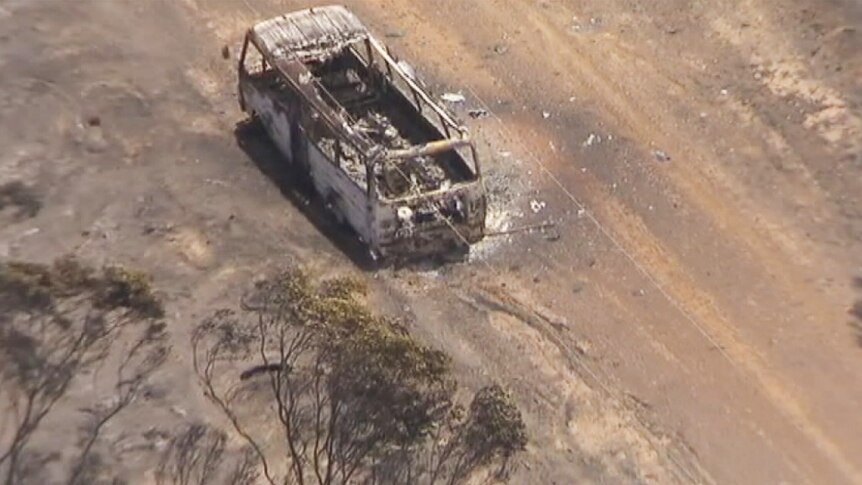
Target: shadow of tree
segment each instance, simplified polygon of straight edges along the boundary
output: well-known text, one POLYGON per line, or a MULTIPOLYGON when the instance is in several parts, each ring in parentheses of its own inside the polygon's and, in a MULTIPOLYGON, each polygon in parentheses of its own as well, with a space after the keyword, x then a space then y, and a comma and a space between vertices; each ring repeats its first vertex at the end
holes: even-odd
POLYGON ((13 220, 19 220, 35 217, 42 208, 42 203, 36 191, 32 188, 19 181, 14 181, 0 185, 0 211, 9 208, 13 209, 13 220))
POLYGON ((257 457, 249 447, 244 447, 236 451, 229 450, 227 445, 228 437, 224 432, 213 429, 202 423, 194 423, 187 426, 171 439, 160 460, 155 476, 157 485, 221 484, 228 485, 252 485, 259 478, 257 457))
POLYGON ((101 366, 110 358, 116 363, 107 382, 112 386, 112 394, 107 400, 78 409, 84 418, 78 451, 64 454, 71 459, 63 463, 64 482, 69 484, 92 483, 93 471, 101 467, 101 460, 94 448, 107 424, 135 400, 152 374, 162 365, 168 353, 161 301, 152 292, 146 275, 119 267, 108 267, 97 270, 83 265, 72 258, 62 258, 49 265, 20 262, 0 262, 0 409, 13 411, 5 416, 0 427, 0 482, 10 485, 20 483, 44 483, 39 478, 48 463, 55 461, 58 452, 69 445, 58 438, 57 450, 38 449, 31 443, 48 415, 64 410, 66 396, 81 376, 101 366))

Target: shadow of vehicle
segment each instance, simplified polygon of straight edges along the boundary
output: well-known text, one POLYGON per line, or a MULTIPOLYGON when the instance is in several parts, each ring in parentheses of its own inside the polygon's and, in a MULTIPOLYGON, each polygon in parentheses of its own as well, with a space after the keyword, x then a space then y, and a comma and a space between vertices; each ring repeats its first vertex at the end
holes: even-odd
POLYGON ((259 121, 252 119, 237 123, 234 132, 237 144, 248 156, 258 169, 272 181, 280 191, 314 226, 317 230, 325 236, 356 265, 366 271, 377 269, 380 265, 370 255, 367 248, 349 226, 337 223, 328 210, 324 202, 315 192, 306 174, 296 170, 284 157, 272 141, 259 121))
POLYGON ((258 121, 253 119, 239 122, 233 131, 238 145, 258 168, 265 175, 277 186, 283 195, 287 199, 325 236, 358 267, 365 271, 371 271, 387 268, 396 268, 409 267, 427 269, 433 269, 454 262, 464 262, 469 252, 468 248, 448 254, 433 257, 413 258, 395 258, 377 259, 373 258, 365 245, 348 225, 338 223, 326 206, 325 202, 315 191, 307 175, 297 170, 286 160, 258 121))

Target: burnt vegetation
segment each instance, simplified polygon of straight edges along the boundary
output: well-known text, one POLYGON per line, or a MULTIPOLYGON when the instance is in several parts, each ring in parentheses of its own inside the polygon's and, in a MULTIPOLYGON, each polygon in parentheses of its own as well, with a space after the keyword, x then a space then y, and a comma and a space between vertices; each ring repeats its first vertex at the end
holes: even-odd
MULTIPOLYGON (((292 270, 257 285, 236 310, 219 310, 198 324, 192 333, 192 361, 205 395, 231 426, 224 430, 196 421, 186 423, 171 436, 166 435, 153 476, 158 484, 202 484, 249 485, 254 483, 315 484, 448 484, 506 479, 515 456, 526 447, 527 437, 521 414, 508 392, 496 384, 481 389, 469 400, 452 376, 448 356, 416 341, 399 321, 374 315, 363 303, 364 289, 355 279, 339 278, 316 284, 303 272, 292 270)), ((0 410, 5 415, 0 427, 0 480, 7 485, 26 483, 104 484, 118 479, 115 459, 106 452, 105 429, 148 390, 153 375, 168 357, 162 304, 146 275, 120 267, 92 268, 68 257, 49 264, 10 262, 0 264, 0 410), (82 397, 71 390, 95 369, 100 369, 100 391, 82 397), (53 435, 52 416, 62 412, 60 420, 73 420, 79 432, 70 438, 53 435)))
POLYGON ((168 353, 164 332, 162 303, 153 292, 145 275, 119 267, 93 269, 72 258, 62 258, 49 265, 21 262, 0 263, 0 408, 4 416, 0 431, 0 480, 7 485, 22 483, 47 483, 63 476, 59 483, 94 483, 100 478, 104 465, 96 446, 107 424, 130 406, 146 386, 148 379, 164 361, 168 353), (79 426, 78 447, 71 452, 62 440, 47 440, 57 444, 55 449, 34 446, 33 442, 41 430, 47 418, 60 411, 75 413, 79 426), (67 395, 81 376, 106 363, 110 363, 110 395, 70 409, 67 395), (49 463, 56 474, 47 477, 46 467, 49 463))
MULTIPOLYGON (((258 462, 262 479, 268 483, 323 484, 365 483, 408 484, 462 483, 467 480, 504 478, 510 470, 513 457, 526 446, 527 436, 520 412, 506 390, 494 384, 478 391, 466 407, 457 403, 462 394, 451 374, 449 358, 443 353, 416 342, 400 322, 372 314, 362 301, 363 287, 354 280, 341 278, 316 284, 302 271, 291 270, 257 286, 254 292, 243 300, 240 311, 220 310, 201 322, 192 334, 193 363, 208 399, 222 412, 258 462)), ((205 464, 218 460, 197 459, 195 476, 207 473, 205 464)))

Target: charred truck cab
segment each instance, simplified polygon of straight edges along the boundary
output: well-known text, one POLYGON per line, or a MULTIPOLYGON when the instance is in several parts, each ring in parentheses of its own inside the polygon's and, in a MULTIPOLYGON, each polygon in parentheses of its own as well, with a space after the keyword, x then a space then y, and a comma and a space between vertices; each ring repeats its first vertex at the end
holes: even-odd
POLYGON ((466 247, 484 237, 486 198, 474 145, 464 127, 430 97, 407 64, 396 59, 346 7, 328 6, 295 12, 258 23, 246 35, 239 62, 239 101, 243 110, 260 121, 281 152, 296 169, 306 174, 335 217, 351 226, 374 254, 381 256, 426 256, 466 247))

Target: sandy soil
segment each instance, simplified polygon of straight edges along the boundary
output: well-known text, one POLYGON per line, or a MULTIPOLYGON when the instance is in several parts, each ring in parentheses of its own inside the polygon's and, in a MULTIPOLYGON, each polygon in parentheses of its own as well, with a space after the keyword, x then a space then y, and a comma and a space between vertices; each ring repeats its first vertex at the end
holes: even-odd
MULTIPOLYGON (((525 411, 532 441, 513 483, 862 483, 862 352, 858 322, 862 258, 862 4, 855 0, 741 0, 638 2, 631 0, 347 1, 375 33, 411 62, 437 91, 461 91, 468 101, 457 109, 480 141, 495 230, 553 221, 554 229, 490 238, 476 247, 469 261, 440 267, 369 269, 353 256, 357 246, 301 197, 284 188, 270 147, 234 129, 242 119, 236 105, 234 61, 220 58, 224 44, 234 57, 245 28, 258 19, 309 5, 305 2, 265 0, 3 0, 0 11, 0 184, 22 180, 42 203, 38 213, 0 210, 0 257, 45 260, 71 252, 96 263, 119 262, 150 271, 168 298, 174 357, 158 376, 160 389, 114 425, 105 439, 122 474, 133 483, 147 483, 154 454, 144 441, 186 419, 214 415, 197 390, 186 353, 189 327, 213 308, 229 306, 252 277, 295 260, 323 273, 349 271, 366 274, 381 311, 405 314, 418 334, 453 354, 464 382, 474 387, 496 379, 513 389, 525 411), (474 121, 465 111, 482 107, 491 115, 474 121)), ((59 417, 51 432, 64 429, 59 417)))

